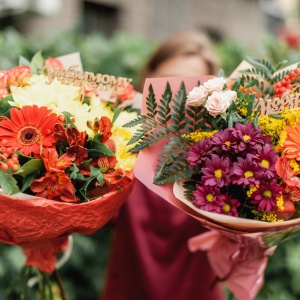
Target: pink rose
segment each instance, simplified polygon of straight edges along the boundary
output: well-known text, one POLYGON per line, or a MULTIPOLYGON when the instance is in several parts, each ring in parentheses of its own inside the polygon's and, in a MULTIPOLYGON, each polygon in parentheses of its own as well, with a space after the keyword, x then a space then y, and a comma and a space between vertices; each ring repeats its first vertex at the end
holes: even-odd
POLYGON ((226 91, 224 91, 223 94, 224 97, 227 97, 230 103, 231 105, 231 103, 236 101, 237 97, 237 95, 236 91, 228 90, 226 91))
POLYGON ((226 111, 230 104, 231 103, 228 97, 228 96, 221 92, 213 92, 211 96, 209 96, 206 102, 205 107, 209 113, 211 115, 215 117, 216 116, 226 111))
POLYGON ((186 104, 190 106, 200 106, 206 101, 208 94, 204 86, 198 86, 200 87, 196 87, 188 93, 186 104))
POLYGON ((216 77, 214 78, 209 80, 205 82, 204 81, 204 86, 207 92, 207 93, 211 93, 215 91, 218 92, 220 92, 223 88, 224 84, 226 83, 226 79, 222 77, 216 77))

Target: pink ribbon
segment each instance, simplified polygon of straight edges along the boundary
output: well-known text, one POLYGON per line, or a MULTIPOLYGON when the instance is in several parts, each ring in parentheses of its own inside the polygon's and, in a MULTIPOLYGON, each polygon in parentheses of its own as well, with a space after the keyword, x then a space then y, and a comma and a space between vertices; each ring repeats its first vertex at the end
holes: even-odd
POLYGON ((276 247, 270 248, 263 244, 259 236, 255 238, 238 235, 230 235, 230 237, 217 231, 210 231, 189 239, 188 243, 188 247, 191 252, 194 252, 198 250, 207 251, 207 255, 211 265, 217 276, 216 280, 213 284, 219 281, 225 282, 234 295, 239 299, 248 300, 254 299, 264 282, 264 271, 268 261, 268 257, 272 255, 276 247))

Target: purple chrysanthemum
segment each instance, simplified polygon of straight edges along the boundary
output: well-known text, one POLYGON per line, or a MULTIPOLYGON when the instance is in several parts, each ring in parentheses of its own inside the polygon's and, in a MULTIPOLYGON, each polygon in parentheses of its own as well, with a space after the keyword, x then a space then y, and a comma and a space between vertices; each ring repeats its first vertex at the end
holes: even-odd
POLYGON ((249 157, 245 159, 238 157, 236 162, 233 163, 233 167, 231 169, 231 179, 233 184, 241 185, 241 186, 245 187, 249 185, 250 185, 254 186, 259 184, 260 182, 259 178, 262 178, 263 174, 263 172, 261 168, 250 158, 249 157))
POLYGON ((211 141, 212 149, 213 151, 217 151, 220 150, 228 152, 228 151, 232 151, 236 152, 237 146, 237 138, 231 133, 235 130, 232 128, 228 128, 224 130, 222 130, 220 131, 215 134, 211 141))
POLYGON ((220 213, 222 212, 222 208, 226 203, 224 202, 225 196, 220 193, 220 189, 217 187, 196 185, 196 190, 192 192, 195 198, 193 201, 193 204, 206 211, 220 213))
POLYGON ((206 157, 211 155, 211 152, 210 139, 202 139, 190 149, 187 153, 187 161, 188 161, 191 168, 192 168, 199 164, 199 165, 207 159, 208 158, 206 157))
POLYGON ((250 154, 253 149, 257 149, 259 146, 264 144, 264 139, 265 139, 262 134, 261 128, 255 129, 252 123, 249 123, 245 125, 238 123, 236 123, 235 128, 236 130, 231 133, 236 137, 238 141, 238 145, 237 147, 239 152, 241 152, 247 150, 250 154))
POLYGON ((274 178, 276 177, 275 165, 278 158, 278 156, 275 151, 272 145, 268 144, 266 144, 261 148, 257 149, 257 155, 254 155, 250 154, 249 157, 250 158, 258 163, 259 166, 261 167, 265 177, 269 179, 274 178))
POLYGON ((264 210, 269 211, 273 210, 271 209, 276 206, 276 197, 280 197, 282 190, 283 192, 283 187, 277 184, 276 180, 266 181, 265 183, 260 185, 256 191, 254 191, 250 198, 254 199, 249 201, 253 204, 258 204, 257 210, 260 211, 264 210))
POLYGON ((215 154, 211 154, 211 159, 206 159, 205 163, 205 167, 201 169, 201 170, 203 174, 202 179, 203 185, 215 186, 222 187, 228 185, 230 182, 229 175, 230 160, 228 157, 224 158, 220 157, 215 154))
POLYGON ((225 203, 222 207, 222 214, 223 214, 231 216, 238 217, 238 213, 237 208, 238 207, 241 205, 239 201, 236 199, 231 199, 228 197, 226 197, 225 202, 225 203))

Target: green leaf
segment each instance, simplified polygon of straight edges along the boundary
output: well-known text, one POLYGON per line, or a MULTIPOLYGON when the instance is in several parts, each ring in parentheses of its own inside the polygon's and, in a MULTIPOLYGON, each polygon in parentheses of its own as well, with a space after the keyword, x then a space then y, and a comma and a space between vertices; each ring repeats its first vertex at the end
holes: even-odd
POLYGON ((157 113, 157 104, 154 92, 152 85, 151 83, 149 86, 149 94, 147 98, 146 98, 147 116, 152 119, 155 119, 155 117, 157 113))
POLYGON ((10 109, 13 107, 7 102, 13 102, 14 100, 12 96, 10 95, 11 96, 4 97, 0 102, 0 116, 4 116, 9 117, 10 115, 10 109))
POLYGON ((159 105, 157 106, 158 108, 158 115, 159 113, 160 117, 158 117, 159 122, 164 125, 171 119, 171 114, 170 103, 172 99, 172 93, 171 88, 169 82, 167 82, 165 90, 159 105))
POLYGON ((89 154, 96 153, 102 154, 106 156, 115 156, 115 153, 104 145, 104 144, 100 142, 100 134, 96 134, 91 142, 91 147, 88 151, 89 154))
POLYGON ((146 119, 146 117, 142 115, 140 116, 139 116, 133 120, 129 121, 129 122, 124 124, 122 127, 129 128, 134 127, 134 126, 142 124, 146 119))
POLYGON ((28 161, 24 164, 22 166, 22 172, 19 174, 23 177, 26 177, 37 172, 39 172, 44 169, 44 164, 42 159, 36 159, 32 158, 32 159, 28 161))
POLYGON ((19 59, 19 66, 29 66, 30 68, 30 61, 24 57, 22 56, 20 56, 19 59))
POLYGON ((219 69, 217 76, 218 77, 225 77, 224 70, 223 69, 219 69))
POLYGON ((76 128, 76 126, 74 122, 72 121, 72 117, 75 117, 72 114, 66 111, 63 111, 62 113, 65 117, 65 122, 67 127, 76 128))
POLYGON ((114 110, 114 114, 112 120, 112 124, 114 124, 114 123, 120 114, 123 109, 121 108, 117 108, 114 110))
POLYGON ((29 175, 24 178, 23 177, 22 184, 21 192, 25 192, 30 186, 32 182, 33 182, 35 178, 35 174, 33 173, 29 175))
POLYGON ((269 115, 269 117, 276 119, 284 119, 284 117, 280 115, 274 114, 273 115, 269 115))
MULTIPOLYGON (((134 134, 133 136, 127 144, 128 145, 126 146, 131 145, 137 142, 138 141, 144 136, 145 132, 143 129, 138 129, 134 134)), ((130 151, 131 153, 132 148, 130 151)))
POLYGON ((168 126, 170 127, 173 132, 178 132, 185 127, 185 107, 187 95, 186 94, 186 90, 184 82, 182 82, 179 90, 175 96, 174 100, 172 105, 171 120, 173 124, 168 126))
POLYGON ((43 68, 45 60, 42 55, 42 51, 38 51, 32 58, 30 63, 31 69, 33 74, 39 74, 39 71, 43 68))
POLYGON ((14 177, 1 170, 0 171, 0 186, 4 192, 5 193, 9 195, 19 192, 20 190, 14 177))

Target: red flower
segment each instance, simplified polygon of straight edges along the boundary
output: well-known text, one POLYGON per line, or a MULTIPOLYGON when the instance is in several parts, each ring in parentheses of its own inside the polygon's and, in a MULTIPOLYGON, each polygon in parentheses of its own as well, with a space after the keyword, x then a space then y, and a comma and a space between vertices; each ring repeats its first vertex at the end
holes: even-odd
POLYGON ((121 91, 123 92, 118 93, 117 96, 120 101, 123 102, 127 100, 131 99, 135 96, 136 92, 134 89, 133 85, 129 84, 121 91))
POLYGON ((75 202, 79 200, 75 195, 75 189, 70 179, 64 172, 64 170, 68 169, 72 164, 75 158, 66 154, 59 157, 57 151, 54 149, 43 149, 42 157, 45 167, 47 171, 45 176, 33 181, 30 187, 32 191, 36 193, 36 196, 38 196, 53 200, 60 200, 66 202, 75 202))
POLYGON ((40 156, 41 148, 53 148, 56 140, 53 134, 54 128, 58 116, 45 107, 39 107, 34 105, 32 106, 25 106, 21 109, 13 108, 10 111, 11 118, 3 117, 0 123, 0 140, 6 140, 6 147, 10 147, 15 150, 19 150, 23 155, 29 155, 40 156))
POLYGON ((100 121, 99 122, 99 129, 101 133, 100 141, 103 142, 105 142, 111 137, 112 133, 111 134, 112 123, 110 119, 106 117, 101 117, 100 121))
POLYGON ((47 172, 44 176, 38 179, 33 181, 30 187, 33 192, 39 197, 43 197, 52 200, 60 200, 66 202, 75 202, 79 200, 78 197, 75 197, 75 189, 69 177, 63 172, 59 172, 53 173, 47 172))

